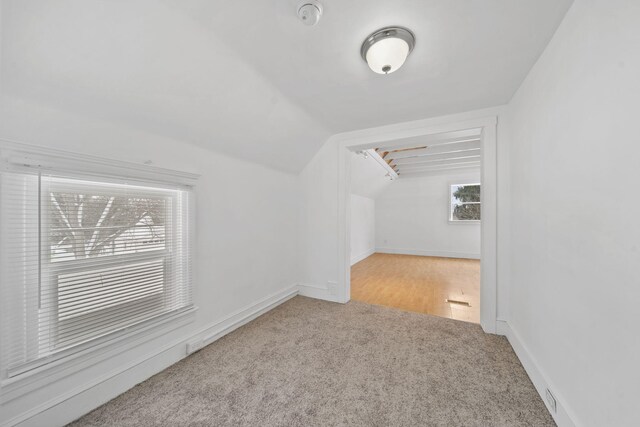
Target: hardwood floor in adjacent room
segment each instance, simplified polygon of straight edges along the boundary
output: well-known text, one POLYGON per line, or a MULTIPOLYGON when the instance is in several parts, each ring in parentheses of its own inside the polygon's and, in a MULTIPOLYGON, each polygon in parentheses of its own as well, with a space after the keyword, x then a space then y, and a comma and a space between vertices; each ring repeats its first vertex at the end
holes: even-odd
POLYGON ((479 323, 480 315, 480 260, 375 253, 369 257, 353 265, 351 269, 351 299, 372 304, 387 306, 409 311, 430 314, 470 322, 479 323), (470 306, 445 302, 451 300, 469 303, 470 306))

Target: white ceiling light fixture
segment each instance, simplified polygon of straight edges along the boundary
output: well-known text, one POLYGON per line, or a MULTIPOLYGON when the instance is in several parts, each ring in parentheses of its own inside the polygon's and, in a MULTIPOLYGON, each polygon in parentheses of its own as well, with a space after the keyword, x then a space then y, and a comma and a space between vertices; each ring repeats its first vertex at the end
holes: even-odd
POLYGON ((376 31, 366 38, 361 47, 361 56, 373 71, 379 74, 389 74, 397 70, 402 66, 413 49, 415 45, 415 36, 411 31, 403 27, 387 27, 376 31))
POLYGON ((297 13, 298 17, 304 24, 308 26, 312 26, 316 25, 319 21, 322 15, 323 11, 322 5, 318 1, 314 0, 305 0, 300 3, 298 7, 297 13))

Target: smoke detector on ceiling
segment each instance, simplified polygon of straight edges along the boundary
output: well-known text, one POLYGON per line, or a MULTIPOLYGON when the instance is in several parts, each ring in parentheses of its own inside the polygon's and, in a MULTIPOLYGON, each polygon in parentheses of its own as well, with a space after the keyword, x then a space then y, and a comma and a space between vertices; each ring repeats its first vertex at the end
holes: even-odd
POLYGON ((304 24, 308 26, 312 26, 316 25, 319 21, 322 15, 323 10, 322 6, 318 1, 312 0, 305 0, 300 3, 298 7, 297 13, 298 17, 304 24))

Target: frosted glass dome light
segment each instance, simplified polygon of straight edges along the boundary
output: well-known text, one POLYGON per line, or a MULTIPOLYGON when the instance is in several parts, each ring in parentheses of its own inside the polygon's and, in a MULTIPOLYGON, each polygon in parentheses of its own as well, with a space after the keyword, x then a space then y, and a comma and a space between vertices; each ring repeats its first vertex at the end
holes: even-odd
POLYGON ((370 35, 363 43, 361 50, 361 55, 373 72, 380 74, 388 74, 394 72, 402 66, 415 44, 415 38, 412 32, 407 29, 400 27, 388 27, 377 31, 370 35))

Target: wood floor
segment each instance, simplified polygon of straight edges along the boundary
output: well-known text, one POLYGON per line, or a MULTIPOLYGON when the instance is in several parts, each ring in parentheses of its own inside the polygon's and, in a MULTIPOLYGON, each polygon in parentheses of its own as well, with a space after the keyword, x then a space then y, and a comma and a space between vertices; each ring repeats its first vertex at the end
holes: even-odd
POLYGON ((430 314, 469 322, 480 323, 480 260, 475 260, 376 253, 352 266, 351 271, 351 299, 372 304, 388 306, 408 311, 430 314), (468 302, 470 306, 445 302, 447 299, 468 302))

